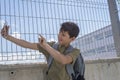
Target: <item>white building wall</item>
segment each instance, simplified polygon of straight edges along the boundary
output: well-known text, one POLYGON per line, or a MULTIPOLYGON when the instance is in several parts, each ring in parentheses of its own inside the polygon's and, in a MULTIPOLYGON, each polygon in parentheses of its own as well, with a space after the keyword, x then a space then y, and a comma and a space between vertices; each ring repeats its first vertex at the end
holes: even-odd
POLYGON ((110 24, 109 26, 107 26, 103 28, 100 29, 88 34, 81 37, 77 38, 73 44, 75 46, 78 48, 80 48, 81 52, 83 55, 85 59, 103 59, 116 57, 116 52, 114 44, 114 42, 112 34, 112 29, 110 24))

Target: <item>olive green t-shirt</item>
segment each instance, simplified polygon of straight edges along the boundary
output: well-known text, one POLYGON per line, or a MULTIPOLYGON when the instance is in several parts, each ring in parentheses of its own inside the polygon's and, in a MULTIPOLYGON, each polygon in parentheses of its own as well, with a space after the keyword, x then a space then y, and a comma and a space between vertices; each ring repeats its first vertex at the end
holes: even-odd
MULTIPOLYGON (((48 80, 70 80, 70 78, 67 72, 66 73, 65 65, 62 64, 55 60, 54 59, 49 70, 48 75, 46 75, 47 79, 48 80)), ((80 52, 80 50, 75 48, 72 50, 73 51, 66 55, 70 55, 73 59, 72 65, 73 64, 74 64, 75 61, 80 52)), ((47 60, 49 56, 49 53, 43 49, 43 48, 38 45, 39 51, 43 53, 46 57, 47 60)), ((57 50, 62 54, 64 54, 64 53, 66 49, 64 46, 61 46, 59 45, 57 50)), ((55 43, 53 42, 52 42, 47 43, 51 46, 55 43)))

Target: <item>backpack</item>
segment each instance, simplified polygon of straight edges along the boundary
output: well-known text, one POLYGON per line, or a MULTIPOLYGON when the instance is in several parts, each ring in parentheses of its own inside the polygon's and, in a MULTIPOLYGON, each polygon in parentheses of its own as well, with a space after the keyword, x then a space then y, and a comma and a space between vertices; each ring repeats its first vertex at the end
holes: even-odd
MULTIPOLYGON (((69 64, 66 65, 66 70, 72 80, 85 80, 84 76, 85 68, 85 64, 83 58, 81 54, 80 53, 76 60, 74 64, 75 65, 69 64)), ((47 75, 48 73, 48 72, 51 66, 53 59, 52 55, 51 57, 50 55, 47 61, 48 65, 48 69, 46 73, 47 75)), ((65 52, 66 54, 70 53, 73 49, 74 48, 70 45, 65 52)), ((58 44, 59 43, 55 43, 55 45, 54 43, 52 47, 57 50, 58 44)))

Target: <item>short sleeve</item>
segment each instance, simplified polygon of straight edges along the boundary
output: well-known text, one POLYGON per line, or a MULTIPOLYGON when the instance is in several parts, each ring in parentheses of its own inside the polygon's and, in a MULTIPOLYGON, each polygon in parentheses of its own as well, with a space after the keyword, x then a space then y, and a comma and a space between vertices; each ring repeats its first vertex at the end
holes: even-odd
POLYGON ((73 60, 72 64, 76 63, 75 62, 75 61, 80 53, 80 50, 75 48, 74 48, 72 52, 69 54, 67 54, 71 56, 73 60))

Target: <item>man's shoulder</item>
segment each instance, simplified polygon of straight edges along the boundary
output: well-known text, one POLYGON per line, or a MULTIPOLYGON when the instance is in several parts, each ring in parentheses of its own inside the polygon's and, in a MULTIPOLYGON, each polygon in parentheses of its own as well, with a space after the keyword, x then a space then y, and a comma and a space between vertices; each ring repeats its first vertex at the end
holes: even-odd
POLYGON ((73 51, 78 52, 80 53, 80 49, 75 47, 74 46, 73 51))
POLYGON ((49 41, 51 42, 46 42, 51 46, 52 46, 57 42, 53 41, 49 41))

